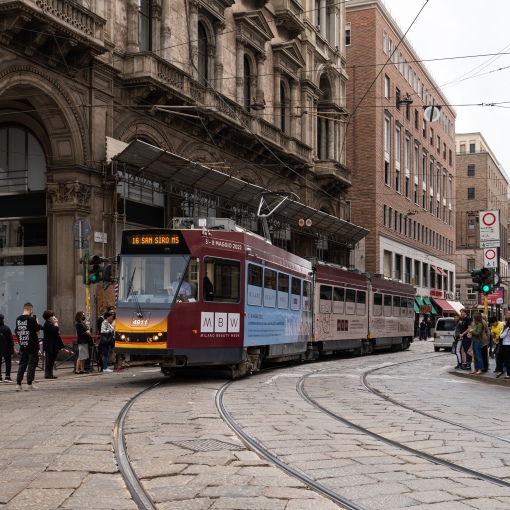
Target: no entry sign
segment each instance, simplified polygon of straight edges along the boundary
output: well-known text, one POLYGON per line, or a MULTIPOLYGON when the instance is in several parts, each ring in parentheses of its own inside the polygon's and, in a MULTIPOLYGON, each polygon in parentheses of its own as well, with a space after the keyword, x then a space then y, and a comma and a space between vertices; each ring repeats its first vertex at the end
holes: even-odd
POLYGON ((497 250, 496 248, 490 248, 488 249, 484 249, 484 267, 490 268, 494 268, 498 267, 498 263, 497 250))
MULTIPOLYGON (((479 219, 480 239, 480 243, 485 243, 489 242, 500 241, 500 227, 499 210, 494 210, 490 211, 481 211, 479 219)), ((493 247, 495 246, 489 245, 485 244, 485 247, 493 247)))

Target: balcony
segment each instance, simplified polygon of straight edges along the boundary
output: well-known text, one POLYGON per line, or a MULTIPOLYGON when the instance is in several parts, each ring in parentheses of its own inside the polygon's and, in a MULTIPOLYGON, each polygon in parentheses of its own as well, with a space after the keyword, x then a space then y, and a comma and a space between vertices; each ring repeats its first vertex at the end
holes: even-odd
POLYGON ((331 160, 318 160, 313 168, 313 170, 318 178, 323 178, 323 180, 332 182, 336 181, 337 184, 347 185, 351 186, 351 171, 337 161, 331 160))
POLYGON ((108 51, 104 39, 104 26, 107 21, 73 0, 0 0, 0 42, 4 45, 12 47, 29 57, 41 61, 50 67, 61 66, 66 69, 68 65, 72 74, 88 64, 92 58, 108 51), (58 46, 54 40, 59 40, 58 46))
POLYGON ((305 26, 301 19, 303 8, 301 4, 298 0, 276 0, 273 4, 275 8, 276 22, 277 26, 281 26, 285 28, 289 31, 289 35, 291 39, 295 39, 297 36, 305 31, 305 26))

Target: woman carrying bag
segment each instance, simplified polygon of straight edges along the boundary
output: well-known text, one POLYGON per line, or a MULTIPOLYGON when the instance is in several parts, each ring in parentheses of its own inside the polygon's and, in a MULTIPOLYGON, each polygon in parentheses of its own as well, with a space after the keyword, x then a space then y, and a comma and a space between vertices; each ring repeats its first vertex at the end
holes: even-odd
POLYGON ((45 354, 45 379, 57 379, 57 377, 53 375, 53 368, 58 355, 59 350, 64 348, 63 342, 60 336, 58 322, 52 310, 47 310, 42 314, 45 321, 43 328, 44 333, 43 342, 43 350, 45 354))
POLYGON ((114 344, 114 329, 112 324, 115 317, 113 313, 107 312, 104 317, 106 319, 102 322, 101 329, 101 335, 99 343, 99 351, 102 355, 103 361, 103 372, 109 373, 114 371, 108 368, 108 360, 109 354, 111 349, 114 344))
POLYGON ((89 349, 90 337, 91 335, 85 323, 85 316, 84 312, 78 311, 75 317, 77 336, 77 342, 79 351, 78 355, 78 359, 76 365, 75 374, 85 374, 85 362, 89 357, 89 349))

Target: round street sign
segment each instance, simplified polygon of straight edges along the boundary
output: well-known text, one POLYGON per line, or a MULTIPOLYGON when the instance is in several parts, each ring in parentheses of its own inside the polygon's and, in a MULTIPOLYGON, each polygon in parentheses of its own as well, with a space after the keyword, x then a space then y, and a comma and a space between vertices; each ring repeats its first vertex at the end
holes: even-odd
POLYGON ((485 257, 489 260, 493 260, 496 256, 496 254, 495 250, 491 249, 487 249, 485 253, 485 257))
POLYGON ((495 222, 496 220, 496 216, 492 213, 489 212, 489 213, 484 214, 482 220, 484 225, 488 226, 492 226, 495 222))
POLYGON ((439 107, 435 105, 431 105, 431 106, 426 107, 424 111, 424 117, 426 121, 431 122, 435 122, 439 120, 440 116, 440 107, 439 107))
POLYGON ((80 222, 81 224, 81 236, 84 240, 85 239, 89 237, 91 228, 89 223, 86 219, 82 218, 80 218, 73 223, 72 231, 75 238, 79 239, 80 235, 80 222))

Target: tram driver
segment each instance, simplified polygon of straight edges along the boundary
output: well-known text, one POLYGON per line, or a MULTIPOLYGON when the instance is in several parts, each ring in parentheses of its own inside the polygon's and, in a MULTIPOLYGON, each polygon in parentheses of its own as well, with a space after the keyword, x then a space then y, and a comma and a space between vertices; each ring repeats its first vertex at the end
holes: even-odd
MULTIPOLYGON (((189 283, 183 280, 179 290, 179 296, 187 301, 192 295, 191 287, 189 283)), ((176 293, 180 283, 183 278, 183 274, 182 271, 178 271, 176 276, 177 280, 171 283, 171 287, 168 288, 169 293, 172 297, 176 293)))

